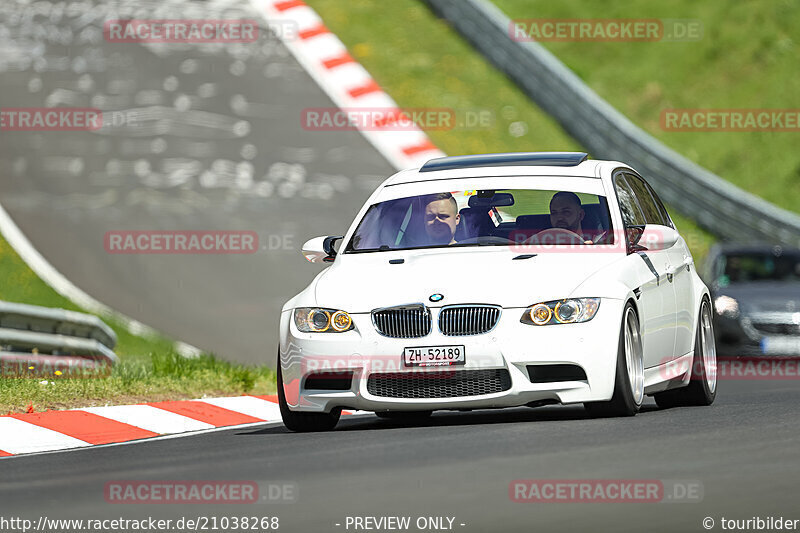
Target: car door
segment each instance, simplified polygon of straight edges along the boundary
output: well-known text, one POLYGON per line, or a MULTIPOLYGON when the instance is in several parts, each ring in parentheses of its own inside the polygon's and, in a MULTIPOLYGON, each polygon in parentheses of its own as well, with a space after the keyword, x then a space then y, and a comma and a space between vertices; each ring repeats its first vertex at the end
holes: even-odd
MULTIPOLYGON (((674 359, 675 326, 675 295, 672 283, 668 281, 668 272, 670 267, 668 251, 646 251, 634 252, 649 270, 652 275, 638 288, 639 298, 637 303, 640 314, 640 324, 643 343, 645 368, 650 368, 674 359)), ((638 196, 628 180, 631 175, 620 171, 614 177, 614 183, 623 220, 627 228, 631 226, 638 226, 656 222, 648 221, 648 212, 652 217, 652 205, 646 203, 638 196)))
MULTIPOLYGON (((662 354, 665 359, 671 359, 683 354, 677 351, 678 315, 691 305, 684 300, 691 298, 685 294, 690 289, 688 276, 684 276, 685 272, 685 256, 689 254, 684 242, 682 246, 676 244, 666 250, 646 252, 651 256, 659 258, 659 262, 663 265, 667 288, 664 293, 664 310, 663 324, 666 329, 667 324, 671 324, 672 338, 672 348, 670 353, 665 350, 662 354), (679 292, 682 300, 679 306, 678 299, 679 292), (676 285, 681 285, 682 289, 678 290, 676 285)), ((647 223, 674 228, 672 222, 662 204, 653 190, 641 177, 633 173, 626 173, 626 179, 637 199, 647 223)), ((664 362, 663 358, 658 362, 664 362)))
MULTIPOLYGON (((693 327, 697 314, 694 305, 693 290, 694 292, 691 270, 695 265, 687 244, 681 236, 674 245, 666 250, 669 260, 668 281, 672 283, 675 294, 676 318, 674 356, 679 357, 688 353, 692 350, 694 335, 693 327)), ((648 183, 638 176, 634 176, 633 179, 639 182, 652 199, 660 213, 661 224, 675 229, 674 224, 657 194, 648 183)), ((639 194, 635 185, 633 190, 639 194)))

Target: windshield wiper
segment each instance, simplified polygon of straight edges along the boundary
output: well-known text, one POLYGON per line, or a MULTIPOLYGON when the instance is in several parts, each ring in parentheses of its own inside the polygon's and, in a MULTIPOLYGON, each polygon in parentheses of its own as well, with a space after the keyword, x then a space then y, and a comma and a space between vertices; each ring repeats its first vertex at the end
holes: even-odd
POLYGON ((392 251, 396 252, 401 251, 422 250, 431 249, 464 248, 469 247, 492 246, 510 246, 514 244, 514 241, 500 242, 482 241, 484 242, 466 243, 458 243, 447 245, 440 245, 420 246, 404 248, 392 248, 387 245, 383 245, 378 248, 353 249, 345 251, 346 254, 351 254, 392 251))

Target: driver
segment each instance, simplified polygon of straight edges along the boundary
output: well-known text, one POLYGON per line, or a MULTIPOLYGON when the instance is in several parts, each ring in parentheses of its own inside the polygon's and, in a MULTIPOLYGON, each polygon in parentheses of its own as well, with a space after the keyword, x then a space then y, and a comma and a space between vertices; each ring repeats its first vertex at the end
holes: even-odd
POLYGON ((567 191, 556 192, 549 203, 551 227, 565 229, 582 236, 582 230, 581 223, 585 216, 579 197, 575 193, 567 191))
POLYGON ((426 196, 424 200, 426 204, 424 214, 424 221, 426 233, 432 245, 440 244, 447 245, 456 243, 454 238, 456 230, 460 217, 456 200, 449 191, 426 196))
POLYGON ((584 244, 589 244, 593 243, 591 237, 585 234, 582 227, 582 223, 585 217, 585 213, 578 195, 573 192, 567 191, 562 191, 555 193, 549 204, 550 210, 550 219, 552 228, 558 228, 567 230, 572 232, 584 239, 584 244))

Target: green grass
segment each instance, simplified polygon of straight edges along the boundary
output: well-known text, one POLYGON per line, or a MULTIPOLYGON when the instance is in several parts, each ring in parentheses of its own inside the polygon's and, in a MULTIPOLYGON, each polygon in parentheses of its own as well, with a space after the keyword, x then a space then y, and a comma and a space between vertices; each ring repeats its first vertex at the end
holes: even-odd
POLYGON ((579 0, 552 2, 541 0, 493 0, 511 19, 550 18, 679 18, 694 19, 702 23, 704 30, 702 40, 691 42, 546 42, 542 43, 601 96, 637 124, 672 148, 738 186, 789 210, 800 211, 800 152, 796 148, 800 132, 663 132, 660 123, 660 112, 665 109, 686 108, 724 109, 729 108, 800 108, 800 78, 796 73, 800 58, 800 2, 785 0, 756 0, 741 2, 735 0, 654 2, 646 0, 629 0, 622 2, 579 0))
MULTIPOLYGON (((132 335, 120 324, 104 319, 118 335, 119 342, 115 349, 121 360, 107 377, 60 378, 56 376, 31 378, 0 378, 0 414, 104 405, 136 403, 152 401, 197 398, 205 396, 229 396, 245 394, 269 394, 275 392, 275 374, 268 367, 250 367, 227 362, 207 354, 194 358, 185 358, 175 353, 172 341, 162 337, 151 338, 132 335)), ((0 300, 84 311, 54 291, 33 273, 4 239, 0 236, 0 271, 4 275, 0 286, 0 300)))
MULTIPOLYGON (((511 81, 493 67, 446 23, 434 16, 430 10, 418 0, 347 0, 306 0, 318 12, 325 22, 384 89, 403 108, 452 108, 460 118, 470 111, 488 111, 495 118, 489 127, 445 130, 429 129, 427 133, 434 143, 449 155, 510 151, 574 151, 582 149, 559 125, 543 112, 511 81)), ((679 230, 689 243, 696 261, 701 265, 713 238, 684 217, 674 216, 674 209, 669 209, 679 230)))

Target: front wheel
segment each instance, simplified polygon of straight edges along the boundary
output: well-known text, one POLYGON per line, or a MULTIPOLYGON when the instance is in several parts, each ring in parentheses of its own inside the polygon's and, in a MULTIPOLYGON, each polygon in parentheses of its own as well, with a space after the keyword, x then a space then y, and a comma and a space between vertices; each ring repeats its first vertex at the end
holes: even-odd
POLYGON ((700 310, 693 357, 690 382, 688 386, 655 394, 654 398, 658 406, 662 408, 669 408, 679 406, 707 406, 712 404, 715 400, 717 384, 717 358, 710 303, 708 299, 703 299, 700 310))
POLYGON ((617 356, 614 392, 610 401, 584 403, 584 406, 590 415, 596 417, 610 417, 633 416, 640 410, 644 397, 644 374, 643 351, 638 318, 637 314, 632 304, 628 302, 624 310, 617 356))
POLYGON ((338 423, 341 413, 341 409, 334 409, 329 413, 316 413, 294 412, 290 410, 286 401, 283 383, 280 356, 279 352, 277 364, 277 387, 280 413, 284 424, 289 430, 297 432, 315 432, 332 430, 338 423))

